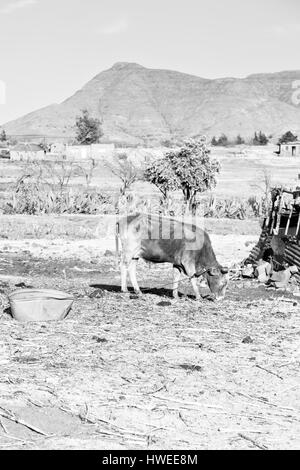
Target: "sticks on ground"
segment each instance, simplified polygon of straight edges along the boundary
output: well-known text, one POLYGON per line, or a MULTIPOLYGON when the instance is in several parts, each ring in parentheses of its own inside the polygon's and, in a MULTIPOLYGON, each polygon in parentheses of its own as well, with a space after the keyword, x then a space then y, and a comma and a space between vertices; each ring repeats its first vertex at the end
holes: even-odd
POLYGON ((268 450, 268 447, 264 445, 260 444, 255 440, 245 435, 246 434, 239 433, 238 435, 242 438, 250 442, 256 447, 261 449, 262 450, 268 450))

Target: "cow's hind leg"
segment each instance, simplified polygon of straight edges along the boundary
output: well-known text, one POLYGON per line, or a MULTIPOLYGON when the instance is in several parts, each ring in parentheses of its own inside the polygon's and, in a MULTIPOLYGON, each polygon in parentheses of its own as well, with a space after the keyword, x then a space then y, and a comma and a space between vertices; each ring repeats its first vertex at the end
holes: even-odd
POLYGON ((174 265, 173 270, 173 297, 174 299, 178 299, 178 288, 179 282, 181 275, 181 274, 180 270, 176 267, 174 265))
POLYGON ((193 277, 190 280, 195 294, 196 300, 200 300, 201 298, 197 282, 197 278, 193 277))
POLYGON ((122 261, 121 259, 120 267, 121 275, 121 291, 123 292, 127 292, 127 266, 123 259, 122 261))
POLYGON ((141 292, 137 282, 136 273, 136 265, 138 260, 136 259, 132 259, 128 267, 129 276, 133 287, 136 294, 141 294, 141 292))

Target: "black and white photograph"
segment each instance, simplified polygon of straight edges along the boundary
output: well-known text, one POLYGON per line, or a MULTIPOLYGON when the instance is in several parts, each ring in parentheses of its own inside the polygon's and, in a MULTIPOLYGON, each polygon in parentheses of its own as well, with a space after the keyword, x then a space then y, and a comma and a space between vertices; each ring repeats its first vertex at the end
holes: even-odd
POLYGON ((114 465, 132 468, 142 465, 200 465, 200 450, 298 450, 300 446, 300 63, 300 0, 11 0, 0 1, 0 451, 91 451, 100 466, 114 465))

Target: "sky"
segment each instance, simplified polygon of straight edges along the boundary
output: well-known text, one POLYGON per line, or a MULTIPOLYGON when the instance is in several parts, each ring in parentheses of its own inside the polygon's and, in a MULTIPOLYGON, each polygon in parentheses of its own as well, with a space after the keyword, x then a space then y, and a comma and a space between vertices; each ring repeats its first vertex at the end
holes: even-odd
POLYGON ((108 69, 116 62, 135 62, 150 68, 159 68, 175 70, 207 78, 232 77, 243 77, 253 73, 274 72, 285 70, 300 70, 299 56, 300 32, 300 0, 88 0, 0 0, 0 125, 39 108, 62 101, 70 96, 101 71, 108 69))

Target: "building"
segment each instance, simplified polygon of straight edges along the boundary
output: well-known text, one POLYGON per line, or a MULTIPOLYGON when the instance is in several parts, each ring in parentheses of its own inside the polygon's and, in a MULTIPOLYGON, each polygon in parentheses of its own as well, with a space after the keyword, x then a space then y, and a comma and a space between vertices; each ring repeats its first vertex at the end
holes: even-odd
POLYGON ((0 158, 3 159, 10 159, 10 149, 7 143, 8 142, 0 142, 0 158))
POLYGON ((279 144, 278 143, 279 147, 278 155, 282 156, 299 157, 300 157, 300 141, 296 141, 294 142, 290 142, 279 144))
POLYGON ((100 159, 105 156, 112 155, 115 149, 114 144, 94 144, 90 145, 71 145, 66 146, 66 152, 65 150, 67 160, 75 161, 79 161, 93 159, 100 159))
POLYGON ((45 158, 45 153, 43 149, 37 144, 29 143, 20 143, 13 147, 10 151, 10 157, 12 161, 29 161, 44 160, 45 158))

